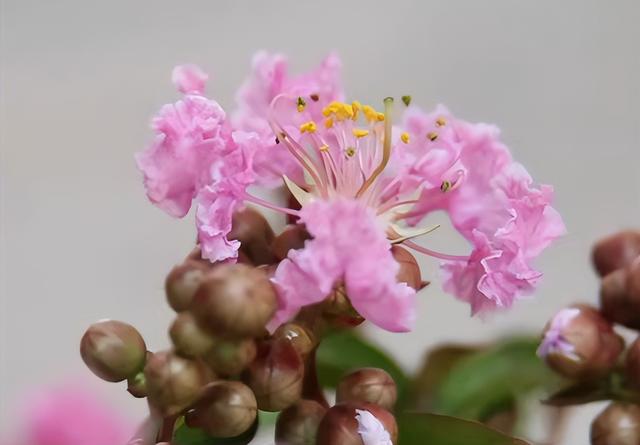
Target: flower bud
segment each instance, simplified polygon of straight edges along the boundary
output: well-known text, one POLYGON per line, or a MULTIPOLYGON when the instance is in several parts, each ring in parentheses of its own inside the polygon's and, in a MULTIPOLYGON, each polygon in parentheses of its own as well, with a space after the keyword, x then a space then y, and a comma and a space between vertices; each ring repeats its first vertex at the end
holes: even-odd
POLYGON ((276 293, 266 274, 263 270, 240 264, 233 265, 221 265, 209 272, 196 293, 191 306, 191 311, 202 328, 218 336, 235 338, 250 337, 256 337, 262 334, 267 323, 272 317, 276 309, 277 304, 276 293))
POLYGON ((280 339, 285 339, 293 344, 294 347, 300 355, 303 358, 307 356, 318 344, 314 334, 300 324, 291 322, 280 326, 273 334, 273 338, 277 340, 280 339))
POLYGON ((419 290, 423 287, 420 268, 414 256, 407 250, 397 245, 393 245, 391 249, 392 254, 400 266, 400 269, 397 274, 397 281, 406 283, 415 290, 419 290))
POLYGON ((301 399, 304 371, 304 365, 302 359, 291 342, 280 340, 275 341, 261 342, 258 346, 258 350, 256 358, 249 366, 243 375, 243 379, 254 392, 260 409, 267 411, 280 411, 290 406, 301 399))
POLYGON ((640 231, 634 230, 625 230, 602 239, 594 245, 592 253, 592 258, 594 266, 599 275, 603 277, 616 270, 626 266, 640 254, 640 231))
POLYGON ((203 261, 188 259, 181 264, 174 267, 166 278, 165 285, 166 294, 169 305, 177 312, 186 311, 189 307, 197 289, 200 285, 207 271, 211 269, 213 265, 208 265, 203 261))
POLYGON ((545 359, 548 365, 557 372, 566 377, 576 379, 591 379, 606 375, 615 365, 618 358, 624 347, 624 340, 613 331, 612 325, 593 308, 585 305, 578 305, 561 310, 546 327, 543 340, 538 350, 538 354, 545 359))
POLYGON ((304 226, 299 224, 287 226, 273 241, 272 246, 272 250, 277 260, 280 261, 286 258, 289 251, 293 249, 295 250, 303 248, 305 241, 311 238, 304 226))
POLYGON ((163 351, 152 355, 148 360, 145 366, 144 371, 149 402, 161 411, 164 416, 174 415, 186 408, 198 397, 202 388, 208 382, 208 377, 202 365, 195 361, 181 357, 170 351, 163 351))
POLYGON ((246 254, 253 264, 257 265, 274 263, 275 259, 271 250, 271 244, 274 238, 274 233, 270 225, 261 213, 249 206, 235 212, 232 218, 232 229, 228 236, 229 240, 237 240, 241 242, 240 250, 246 254))
POLYGON ((80 345, 80 352, 83 360, 92 372, 106 381, 115 382, 121 381, 133 376, 142 369, 145 363, 146 347, 144 340, 136 329, 130 325, 116 320, 102 320, 90 326, 83 336, 80 345))
POLYGON ((590 439, 592 445, 636 445, 640 444, 640 406, 634 404, 618 402, 613 402, 602 412, 598 415, 591 425, 590 439))
POLYGON ((638 337, 629 347, 627 351, 626 358, 625 367, 627 378, 628 384, 636 389, 640 389, 640 337, 638 337))
POLYGON ((601 284, 600 295, 600 301, 603 315, 610 320, 634 329, 640 329, 640 256, 636 260, 624 268, 616 270, 604 277, 601 284))
POLYGON ((235 376, 239 374, 255 359, 256 353, 256 345, 253 339, 228 340, 218 339, 202 358, 206 364, 217 374, 223 376, 235 376))
POLYGON ((321 404, 313 400, 300 400, 295 404, 286 409, 279 414, 276 424, 275 433, 275 441, 276 445, 315 445, 318 427, 327 410, 321 404))
POLYGON ((351 373, 342 378, 337 388, 336 397, 336 402, 364 402, 376 404, 388 410, 392 409, 397 399, 397 390, 396 385, 391 376, 384 370, 377 368, 362 368, 351 373))
POLYGON ((383 408, 377 405, 365 403, 346 402, 337 404, 328 410, 321 422, 318 428, 316 445, 363 445, 364 441, 359 431, 359 422, 355 417, 359 415, 359 411, 368 411, 384 428, 390 437, 391 442, 396 444, 398 432, 396 422, 394 416, 383 408))
POLYGON ((194 405, 193 409, 188 412, 185 418, 187 425, 201 428, 211 436, 222 438, 235 437, 247 431, 255 422, 257 414, 257 403, 253 392, 243 383, 236 381, 219 381, 209 384, 205 389, 203 395, 194 405))
POLYGON ((142 398, 147 397, 146 379, 145 379, 143 370, 132 377, 128 378, 127 383, 127 390, 133 397, 138 398, 142 398))
POLYGON ((197 357, 203 355, 214 346, 214 339, 200 328, 196 322, 193 316, 190 312, 180 312, 170 327, 169 334, 176 351, 181 355, 187 357, 197 357))

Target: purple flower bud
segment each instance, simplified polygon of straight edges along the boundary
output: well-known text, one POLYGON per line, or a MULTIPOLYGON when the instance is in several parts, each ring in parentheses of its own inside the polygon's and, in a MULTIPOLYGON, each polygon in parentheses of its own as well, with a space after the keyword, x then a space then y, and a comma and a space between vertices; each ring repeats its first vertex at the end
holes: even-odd
POLYGON ((82 359, 92 372, 104 380, 114 382, 122 381, 134 375, 142 369, 145 363, 146 347, 144 340, 133 326, 119 321, 111 320, 102 320, 90 326, 81 339, 80 350, 82 359))

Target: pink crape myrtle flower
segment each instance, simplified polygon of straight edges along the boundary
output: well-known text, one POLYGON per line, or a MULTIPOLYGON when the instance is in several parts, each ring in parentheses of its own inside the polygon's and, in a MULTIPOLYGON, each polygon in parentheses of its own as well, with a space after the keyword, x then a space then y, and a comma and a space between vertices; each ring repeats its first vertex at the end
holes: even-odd
POLYGON ((195 199, 197 235, 204 257, 212 261, 235 261, 240 243, 229 239, 233 212, 248 202, 298 217, 312 237, 300 250, 291 251, 277 268, 273 279, 279 294, 280 307, 270 325, 271 330, 294 316, 300 308, 322 301, 334 291, 344 289, 352 305, 362 316, 389 331, 406 331, 412 328, 415 309, 415 290, 395 281, 398 266, 389 250, 395 243, 442 260, 444 289, 470 304, 473 313, 510 307, 515 300, 534 291, 542 275, 532 264, 544 249, 565 231, 561 216, 552 208, 553 192, 551 186, 537 186, 524 168, 513 160, 496 127, 457 120, 443 106, 428 114, 409 104, 410 99, 402 98, 407 107, 399 125, 392 125, 394 100, 385 98, 383 112, 357 102, 341 102, 340 61, 332 54, 314 70, 296 77, 289 74, 285 57, 260 52, 254 59, 251 73, 236 96, 238 107, 229 120, 216 102, 202 96, 206 75, 193 65, 176 68, 173 81, 186 96, 174 105, 165 106, 156 120, 157 140, 138 157, 150 200, 174 216, 184 216, 195 199), (460 256, 436 251, 413 241, 438 227, 423 224, 432 211, 447 211, 453 227, 472 245, 469 253, 460 256), (300 210, 277 206, 249 194, 249 186, 271 186, 282 182, 298 202, 300 210))
POLYGON ((393 445, 389 432, 384 427, 382 423, 369 411, 356 409, 356 415, 355 417, 358 423, 358 427, 357 431, 365 445, 393 445))
POLYGON ((127 442, 134 430, 134 426, 125 420, 116 410, 90 390, 80 385, 68 383, 60 386, 39 389, 27 398, 21 414, 19 439, 15 441, 16 445, 113 445, 123 444, 127 442))
POLYGON ((551 320, 549 328, 546 332, 542 341, 537 351, 538 357, 545 358, 550 354, 557 353, 570 357, 575 356, 576 360, 579 358, 576 356, 574 346, 564 338, 563 333, 564 331, 574 318, 580 314, 579 308, 564 308, 557 313, 551 320))

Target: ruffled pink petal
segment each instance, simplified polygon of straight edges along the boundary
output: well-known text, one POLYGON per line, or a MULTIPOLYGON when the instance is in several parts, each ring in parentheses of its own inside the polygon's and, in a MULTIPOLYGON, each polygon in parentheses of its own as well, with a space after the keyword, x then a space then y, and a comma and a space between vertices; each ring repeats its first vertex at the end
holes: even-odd
POLYGON ((321 301, 328 295, 339 280, 344 281, 347 293, 355 309, 363 316, 382 328, 392 331, 407 331, 413 327, 415 308, 415 291, 404 284, 397 282, 396 277, 399 266, 391 254, 388 240, 373 211, 356 200, 339 199, 332 201, 315 201, 304 206, 300 212, 301 221, 313 237, 300 251, 290 252, 289 258, 278 267, 274 280, 280 295, 280 310, 273 322, 274 326, 296 313, 301 307, 321 301))
POLYGON ((201 68, 193 64, 186 64, 184 65, 180 65, 175 67, 172 72, 172 81, 176 87, 181 93, 188 94, 203 94, 206 83, 209 77, 201 68))
POLYGON ((182 217, 189 211, 193 199, 201 187, 209 182, 209 168, 212 162, 226 150, 229 138, 225 127, 225 113, 217 103, 202 96, 189 95, 174 104, 165 105, 153 121, 153 127, 156 132, 156 140, 145 150, 137 154, 136 159, 138 167, 144 175, 144 182, 148 198, 159 207, 174 217, 182 217))

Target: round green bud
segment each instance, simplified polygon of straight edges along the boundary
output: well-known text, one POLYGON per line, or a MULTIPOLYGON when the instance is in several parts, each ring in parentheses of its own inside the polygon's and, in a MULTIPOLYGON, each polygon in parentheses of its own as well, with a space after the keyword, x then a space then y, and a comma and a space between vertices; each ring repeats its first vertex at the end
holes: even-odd
POLYGON ((182 312, 188 310, 195 294, 198 288, 203 280, 206 273, 214 266, 201 260, 186 259, 183 263, 178 265, 173 268, 167 277, 165 283, 165 288, 168 304, 177 312, 182 312))
POLYGON ((274 238, 274 233, 268 222, 261 213, 250 207, 245 207, 233 213, 232 222, 232 228, 227 239, 240 241, 240 251, 246 255, 252 264, 258 265, 275 263, 275 258, 271 249, 271 244, 274 238))
POLYGON ((203 359, 208 366, 217 374, 223 376, 235 376, 239 374, 253 361, 256 356, 256 345, 255 340, 251 339, 228 340, 222 339, 218 339, 210 349, 203 355, 203 359))
POLYGON ((137 330, 131 325, 116 320, 102 320, 90 326, 81 339, 80 348, 82 359, 92 372, 102 379, 112 382, 122 381, 134 375, 141 370, 145 363, 146 347, 144 340, 137 330))
POLYGON ((203 355, 209 351, 215 344, 215 340, 207 333, 202 330, 198 325, 190 312, 180 312, 170 327, 169 334, 176 351, 181 355, 188 357, 198 357, 203 355))

